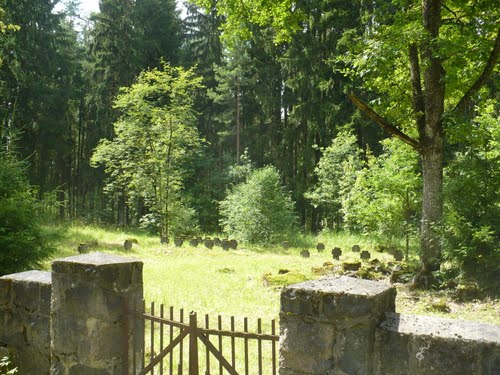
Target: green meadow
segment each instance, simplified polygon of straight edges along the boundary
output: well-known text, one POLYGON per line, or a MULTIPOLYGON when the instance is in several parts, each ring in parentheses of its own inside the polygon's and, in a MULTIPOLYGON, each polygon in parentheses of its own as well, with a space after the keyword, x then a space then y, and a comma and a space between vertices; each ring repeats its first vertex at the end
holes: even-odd
MULTIPOLYGON (((334 273, 341 270, 341 261, 353 261, 359 259, 359 255, 350 251, 352 245, 357 244, 371 251, 372 257, 384 262, 393 260, 389 254, 376 252, 366 238, 346 235, 333 235, 305 238, 304 242, 309 244, 310 258, 302 258, 299 251, 306 247, 285 249, 279 247, 271 248, 249 247, 240 244, 237 250, 224 251, 219 246, 209 250, 202 245, 191 247, 186 242, 180 247, 175 247, 171 240, 169 245, 160 244, 159 238, 142 233, 88 226, 74 225, 66 228, 60 235, 53 259, 78 254, 77 249, 80 243, 98 242, 90 251, 100 251, 138 258, 144 263, 144 295, 147 306, 153 301, 158 306, 163 303, 166 309, 170 306, 213 316, 221 315, 225 320, 234 315, 239 323, 243 317, 248 317, 250 326, 257 318, 261 318, 265 328, 272 319, 278 319, 281 285, 325 276, 320 273, 324 262, 333 262, 334 273), (335 246, 342 248, 344 252, 340 262, 333 260, 330 251, 335 246), (138 240, 129 252, 124 249, 123 244, 126 239, 138 240), (325 243, 325 250, 319 253, 315 248, 317 242, 325 243), (281 269, 291 271, 285 275, 277 275, 281 269)), ((474 320, 500 324, 500 309, 497 299, 492 297, 470 298, 464 301, 453 298, 453 289, 437 291, 423 291, 413 290, 405 284, 395 284, 398 291, 396 312, 444 316, 468 320, 474 320)), ((50 260, 45 263, 45 268, 50 269, 50 260)), ((388 278, 380 281, 388 283, 388 278)))

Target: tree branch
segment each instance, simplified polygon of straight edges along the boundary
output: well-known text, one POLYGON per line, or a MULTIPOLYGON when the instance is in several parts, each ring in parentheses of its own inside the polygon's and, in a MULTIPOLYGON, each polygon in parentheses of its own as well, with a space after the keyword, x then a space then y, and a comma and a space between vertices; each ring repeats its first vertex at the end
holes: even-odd
POLYGON ((379 115, 352 92, 348 94, 349 98, 353 103, 359 109, 366 115, 378 124, 384 131, 406 143, 412 147, 418 150, 420 146, 418 141, 408 136, 396 127, 389 123, 379 115))
POLYGON ((416 118, 417 127, 420 135, 425 132, 425 102, 424 95, 422 90, 421 77, 420 66, 419 62, 418 49, 415 44, 410 44, 409 49, 410 71, 410 75, 412 86, 412 100, 413 108, 416 118))
POLYGON ((500 29, 499 27, 492 51, 484 68, 482 73, 460 100, 455 107, 454 110, 458 110, 463 111, 467 108, 468 103, 473 95, 486 83, 493 71, 498 61, 500 54, 500 29))

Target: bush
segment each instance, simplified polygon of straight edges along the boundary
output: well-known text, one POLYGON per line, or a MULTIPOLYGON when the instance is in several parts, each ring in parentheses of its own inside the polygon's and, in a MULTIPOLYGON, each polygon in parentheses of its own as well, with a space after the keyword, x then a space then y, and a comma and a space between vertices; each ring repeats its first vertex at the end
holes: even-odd
POLYGON ((487 106, 469 129, 461 150, 454 153, 454 158, 445 169, 445 181, 444 192, 445 196, 444 219, 444 255, 447 259, 457 262, 465 272, 485 276, 491 276, 498 280, 498 273, 500 261, 500 147, 500 127, 498 123, 498 115, 492 106, 487 106))
POLYGON ((280 184, 280 176, 274 167, 265 167, 251 173, 246 181, 235 186, 228 194, 225 200, 220 203, 221 215, 221 224, 228 235, 246 243, 261 244, 275 244, 286 239, 297 227, 297 218, 294 212, 294 205, 290 197, 280 184))
POLYGON ((366 167, 357 172, 357 178, 350 190, 345 189, 342 199, 342 208, 345 220, 350 229, 359 230, 375 238, 397 242, 401 239, 406 239, 408 252, 410 237, 414 237, 418 228, 421 199, 421 180, 418 163, 418 155, 410 147, 396 139, 389 139, 382 141, 384 153, 377 157, 368 153, 366 167))
POLYGON ((50 255, 51 251, 49 238, 44 232, 39 224, 37 201, 33 197, 32 190, 26 178, 23 164, 15 160, 12 156, 2 153, 0 157, 0 274, 8 274, 21 271, 39 266, 41 261, 50 255))
POLYGON ((321 149, 323 155, 314 171, 317 177, 317 182, 314 187, 305 194, 305 197, 310 200, 314 206, 322 208, 325 213, 325 218, 327 222, 327 227, 332 228, 339 227, 342 217, 342 196, 346 194, 352 187, 356 180, 356 174, 362 168, 361 155, 361 151, 356 144, 356 136, 347 132, 341 132, 333 141, 331 146, 321 149))

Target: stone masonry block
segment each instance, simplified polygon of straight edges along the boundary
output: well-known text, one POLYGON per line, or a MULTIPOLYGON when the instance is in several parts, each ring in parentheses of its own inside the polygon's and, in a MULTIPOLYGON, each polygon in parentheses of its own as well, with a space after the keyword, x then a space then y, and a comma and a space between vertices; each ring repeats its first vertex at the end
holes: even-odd
POLYGON ((124 353, 124 342, 131 342, 132 338, 140 336, 143 329, 143 322, 129 317, 129 309, 138 305, 143 297, 142 262, 136 259, 101 253, 89 253, 53 261, 52 266, 53 274, 51 351, 52 359, 51 375, 90 374, 110 374, 133 373, 131 357, 133 354, 130 347, 128 353, 124 353))
POLYGON ((383 320, 386 311, 394 311, 396 292, 394 288, 378 282, 344 277, 332 277, 291 285, 282 291, 281 300, 280 324, 282 333, 280 351, 280 374, 303 374, 312 375, 345 374, 371 375, 373 364, 374 340, 376 326, 383 320))
POLYGON ((283 312, 313 317, 322 320, 329 320, 350 319, 358 317, 366 317, 376 315, 382 315, 387 311, 395 311, 395 298, 396 292, 394 288, 381 283, 365 280, 346 277, 332 277, 309 281, 293 285, 284 289, 281 295, 281 306, 283 312))
POLYGON ((377 330, 376 337, 375 374, 391 374, 403 371, 413 375, 435 375, 444 373, 452 375, 476 375, 500 373, 500 326, 482 323, 439 318, 433 317, 388 313, 386 319, 377 330))
POLYGON ((119 292, 127 292, 131 284, 142 283, 142 262, 136 259, 123 257, 111 254, 101 253, 96 252, 55 260, 52 265, 53 272, 59 274, 69 274, 74 279, 79 277, 87 282, 96 283, 101 287, 110 289, 119 292))
POLYGON ((49 347, 50 339, 50 304, 46 301, 50 301, 51 289, 51 272, 35 271, 29 271, 0 277, 0 345, 5 345, 10 352, 14 353, 15 361, 20 374, 40 375, 49 373, 49 365, 50 351, 49 347))
POLYGON ((334 344, 335 334, 335 327, 329 324, 323 324, 305 320, 295 316, 286 314, 281 316, 281 326, 280 341, 281 361, 286 364, 286 368, 292 368, 297 371, 309 374, 326 374, 334 368, 333 355, 333 351, 324 350, 324 348, 332 348, 334 344))

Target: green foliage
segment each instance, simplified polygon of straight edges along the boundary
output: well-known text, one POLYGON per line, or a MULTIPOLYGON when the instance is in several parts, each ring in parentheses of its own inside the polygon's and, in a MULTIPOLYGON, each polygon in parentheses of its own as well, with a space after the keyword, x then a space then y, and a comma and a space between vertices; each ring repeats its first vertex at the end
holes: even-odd
MULTIPOLYGON (((257 3, 253 0, 219 0, 217 3, 217 11, 225 20, 223 27, 223 37, 229 42, 235 39, 248 38, 252 34, 250 26, 252 24, 262 26, 270 25, 278 31, 275 37, 275 42, 281 42, 289 40, 295 31, 300 30, 299 21, 304 18, 302 13, 292 0, 268 1, 260 1, 257 3)), ((213 7, 213 0, 191 0, 208 11, 213 7)))
MULTIPOLYGON (((195 76, 193 70, 186 70, 165 64, 162 70, 156 69, 146 71, 140 74, 135 84, 127 88, 123 88, 115 103, 115 107, 122 114, 114 126, 116 137, 112 141, 105 139, 100 142, 92 159, 94 165, 104 165, 109 177, 107 189, 109 194, 124 194, 130 201, 140 198, 151 212, 161 219, 160 228, 162 233, 168 236, 176 215, 179 211, 184 179, 188 173, 187 164, 190 156, 199 148, 200 140, 194 124, 195 116, 192 108, 193 102, 192 93, 201 87, 200 78, 195 76)), ((194 215, 182 214, 183 223, 190 222, 186 218, 194 215)))
POLYGON ((383 142, 385 152, 377 158, 370 153, 365 167, 357 173, 356 180, 351 188, 344 190, 342 197, 342 210, 348 226, 353 229, 360 230, 377 238, 385 238, 386 241, 392 238, 400 239, 406 237, 415 232, 418 224, 418 217, 417 213, 421 203, 421 180, 419 172, 417 154, 408 146, 394 139, 388 139, 383 142))
POLYGON ((293 202, 280 184, 280 176, 274 167, 269 166, 252 172, 247 181, 237 185, 230 190, 225 200, 220 203, 221 217, 221 223, 226 233, 230 236, 247 243, 270 244, 277 243, 286 239, 288 235, 297 230, 293 202))
POLYGON ((52 250, 49 239, 40 226, 37 203, 33 195, 32 189, 27 180, 25 173, 25 166, 8 154, 0 153, 0 274, 8 274, 25 270, 36 267, 51 254, 52 250))
POLYGON ((468 272, 494 275, 498 274, 500 262, 500 128, 498 121, 498 113, 493 104, 489 103, 478 109, 482 115, 477 116, 472 126, 472 131, 462 134, 462 150, 455 152, 454 159, 445 169, 446 181, 444 190, 445 196, 445 212, 444 227, 445 255, 448 259, 456 261, 468 272))
POLYGON ((17 368, 13 367, 12 363, 8 357, 3 357, 1 358, 0 359, 0 375, 13 375, 18 373, 17 368))
POLYGON ((307 192, 305 196, 317 207, 322 207, 327 213, 325 216, 330 219, 327 226, 332 228, 339 223, 341 218, 342 196, 349 192, 356 179, 356 174, 360 170, 362 165, 361 157, 361 150, 357 147, 355 135, 345 132, 341 132, 333 141, 330 146, 322 150, 322 156, 315 170, 317 178, 317 182, 313 190, 307 192))

